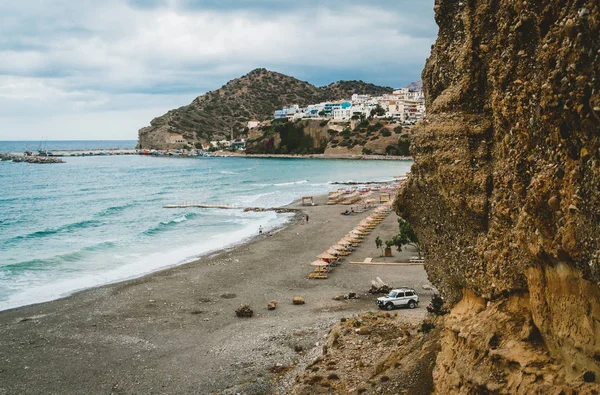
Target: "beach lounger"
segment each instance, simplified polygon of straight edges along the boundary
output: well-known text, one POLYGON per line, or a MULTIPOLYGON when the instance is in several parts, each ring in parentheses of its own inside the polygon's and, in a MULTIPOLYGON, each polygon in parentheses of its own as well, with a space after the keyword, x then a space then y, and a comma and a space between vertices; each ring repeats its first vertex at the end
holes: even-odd
POLYGON ((329 277, 326 274, 312 273, 309 274, 309 279, 326 279, 329 277))

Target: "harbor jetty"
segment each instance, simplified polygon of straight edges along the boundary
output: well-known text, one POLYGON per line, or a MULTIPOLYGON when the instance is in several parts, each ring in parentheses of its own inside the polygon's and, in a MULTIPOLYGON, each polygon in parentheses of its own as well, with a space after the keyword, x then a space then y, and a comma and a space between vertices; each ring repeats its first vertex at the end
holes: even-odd
POLYGON ((125 155, 135 155, 139 154, 139 150, 133 149, 98 149, 96 150, 58 150, 48 154, 48 156, 57 157, 68 157, 91 156, 102 156, 125 155))
POLYGON ((63 163, 65 163, 65 161, 57 157, 45 156, 38 155, 32 156, 20 155, 0 153, 0 161, 10 161, 18 163, 21 162, 35 164, 63 163))

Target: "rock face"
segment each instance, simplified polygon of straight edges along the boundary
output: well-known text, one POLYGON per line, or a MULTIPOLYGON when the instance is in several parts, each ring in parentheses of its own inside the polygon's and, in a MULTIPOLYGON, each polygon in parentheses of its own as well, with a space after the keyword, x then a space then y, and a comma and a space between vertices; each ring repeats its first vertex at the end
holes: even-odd
POLYGON ((364 154, 383 155, 408 156, 408 146, 411 127, 403 126, 398 123, 374 118, 360 123, 353 121, 309 119, 292 122, 274 123, 249 130, 246 150, 248 154, 324 154, 328 156, 348 156, 352 155, 359 156, 364 154), (303 140, 310 136, 308 144, 303 140), (295 134, 296 138, 292 138, 295 134))
POLYGON ((435 7, 440 33, 423 73, 429 117, 415 129, 412 151, 415 161, 408 183, 396 202, 396 211, 413 225, 427 255, 426 269, 430 278, 454 306, 446 321, 434 376, 436 393, 561 393, 600 391, 600 62, 600 5, 597 0, 483 1, 463 1, 437 0, 435 7))
POLYGON ((378 95, 391 92, 392 88, 378 86, 360 81, 341 81, 322 87, 317 87, 289 76, 264 69, 255 69, 246 75, 228 82, 221 88, 198 97, 190 104, 174 110, 152 120, 149 126, 139 130, 138 148, 155 149, 181 148, 186 145, 230 138, 232 131, 235 138, 243 133, 248 121, 255 119, 262 121, 272 119, 275 110, 284 106, 295 104, 304 106, 325 101, 351 97, 353 93, 378 95))

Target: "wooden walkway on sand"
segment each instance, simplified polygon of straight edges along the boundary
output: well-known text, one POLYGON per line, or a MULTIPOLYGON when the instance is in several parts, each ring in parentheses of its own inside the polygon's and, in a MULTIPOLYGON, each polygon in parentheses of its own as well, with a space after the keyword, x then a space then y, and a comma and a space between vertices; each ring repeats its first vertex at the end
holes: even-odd
POLYGON ((241 207, 230 205, 208 204, 192 203, 185 203, 183 204, 164 205, 163 208, 206 208, 229 209, 243 209, 245 208, 241 207))
POLYGON ((424 261, 420 260, 421 261, 403 262, 375 262, 374 263, 373 258, 367 258, 363 261, 352 261, 349 263, 354 264, 368 265, 385 266, 420 266, 424 265, 424 261))

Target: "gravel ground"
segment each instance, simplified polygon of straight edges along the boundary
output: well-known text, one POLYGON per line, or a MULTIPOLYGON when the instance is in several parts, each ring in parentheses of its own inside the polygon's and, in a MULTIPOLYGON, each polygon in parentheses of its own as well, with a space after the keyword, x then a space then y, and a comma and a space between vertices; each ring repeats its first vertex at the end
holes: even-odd
MULTIPOLYGON (((57 301, 0 312, 0 394, 188 394, 233 393, 239 384, 252 383, 244 387, 248 393, 268 393, 272 391, 272 371, 304 362, 316 347, 320 347, 330 326, 342 318, 376 309, 373 296, 364 294, 370 287, 370 280, 378 276, 393 286, 413 286, 421 295, 420 307, 413 310, 398 310, 399 314, 410 320, 418 321, 423 317, 430 295, 420 287, 428 282, 423 267, 389 267, 357 265, 346 262, 334 270, 328 280, 307 280, 311 261, 356 225, 367 213, 350 216, 339 215, 347 206, 327 206, 322 196, 316 206, 300 208, 311 217, 308 224, 296 217, 291 224, 270 236, 260 236, 245 244, 194 262, 159 272, 138 279, 88 290, 57 301), (247 302, 255 312, 253 318, 236 318, 234 309, 247 302), (357 292, 361 299, 334 301, 333 296, 357 292), (291 303, 293 296, 302 296, 307 304, 298 306, 291 303), (276 311, 268 311, 266 307, 270 299, 278 302, 276 311)), ((396 215, 391 214, 347 261, 362 261, 366 257, 379 257, 374 240, 378 234, 384 241, 397 231, 396 215)), ((386 260, 406 261, 415 251, 406 251, 386 260)))

